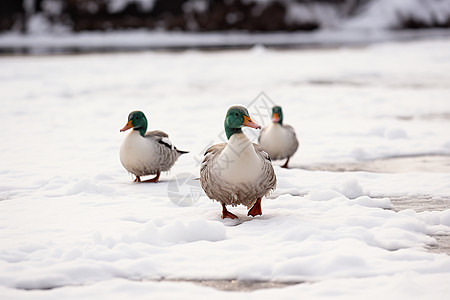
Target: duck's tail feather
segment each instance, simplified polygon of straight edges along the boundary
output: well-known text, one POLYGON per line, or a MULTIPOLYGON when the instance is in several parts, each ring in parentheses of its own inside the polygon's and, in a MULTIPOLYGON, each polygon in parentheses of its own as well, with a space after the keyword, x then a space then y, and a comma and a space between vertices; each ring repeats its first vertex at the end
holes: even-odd
POLYGON ((180 154, 185 154, 190 152, 188 151, 184 151, 176 149, 176 151, 180 154))

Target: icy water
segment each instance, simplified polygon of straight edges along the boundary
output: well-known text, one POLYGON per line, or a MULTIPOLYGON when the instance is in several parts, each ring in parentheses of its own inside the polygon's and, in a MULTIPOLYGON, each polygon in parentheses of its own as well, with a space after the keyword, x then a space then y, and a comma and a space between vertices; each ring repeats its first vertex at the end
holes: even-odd
POLYGON ((376 43, 396 41, 410 41, 433 38, 438 39, 450 36, 450 32, 446 30, 429 30, 409 30, 378 32, 369 34, 363 30, 358 30, 350 32, 340 31, 324 31, 304 33, 300 32, 290 33, 272 33, 250 34, 242 32, 214 33, 201 33, 171 32, 171 33, 143 31, 109 32, 94 32, 53 36, 48 34, 33 35, 27 36, 12 34, 0 36, 0 55, 23 54, 70 54, 93 53, 129 52, 150 50, 161 51, 207 50, 248 49, 257 45, 263 45, 268 48, 275 49, 305 49, 334 48, 370 45, 376 43))

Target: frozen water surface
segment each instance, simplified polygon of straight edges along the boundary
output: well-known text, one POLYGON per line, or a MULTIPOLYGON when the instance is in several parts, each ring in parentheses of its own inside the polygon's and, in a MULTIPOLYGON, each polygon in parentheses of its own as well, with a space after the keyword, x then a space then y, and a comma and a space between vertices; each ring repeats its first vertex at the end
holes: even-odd
MULTIPOLYGON (((396 157, 424 156, 445 157, 450 154, 449 118, 450 108, 450 40, 440 40, 385 44, 348 49, 274 51, 260 47, 246 51, 158 53, 153 52, 21 57, 0 57, 1 131, 0 200, 0 295, 2 299, 79 299, 83 297, 100 299, 147 298, 179 298, 187 295, 208 299, 242 298, 373 299, 446 299, 450 291, 450 256, 433 250, 450 235, 450 172, 443 167, 438 169, 408 168, 394 172, 384 169, 353 169, 345 171, 314 167, 344 164, 356 165, 396 157), (192 205, 177 206, 169 196, 169 185, 181 172, 199 176, 199 162, 206 147, 221 140, 225 111, 233 104, 247 105, 255 122, 268 125, 267 108, 273 102, 284 107, 285 122, 294 127, 300 140, 299 152, 291 159, 293 169, 280 169, 281 161, 274 162, 278 180, 277 191, 262 201, 263 215, 255 218, 247 217, 245 207, 230 208, 239 218, 235 220, 220 220, 220 205, 194 189, 179 188, 180 193, 193 192, 192 205), (126 123, 128 112, 138 109, 144 111, 149 118, 149 128, 167 131, 174 145, 191 153, 181 157, 170 172, 163 174, 158 184, 135 184, 120 164, 118 151, 125 134, 118 131, 126 123), (439 198, 443 205, 437 209, 395 208, 395 198, 439 198), (241 282, 240 292, 211 285, 196 282, 241 282), (273 282, 258 290, 243 288, 246 282, 273 282)), ((250 129, 249 136, 256 137, 258 132, 250 129)))

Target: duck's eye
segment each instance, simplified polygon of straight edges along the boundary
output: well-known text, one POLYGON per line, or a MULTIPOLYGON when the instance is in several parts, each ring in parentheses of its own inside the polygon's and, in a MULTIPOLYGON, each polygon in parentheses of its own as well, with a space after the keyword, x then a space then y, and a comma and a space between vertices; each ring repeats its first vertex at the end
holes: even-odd
POLYGON ((236 113, 235 112, 235 116, 238 116, 240 114, 236 113))

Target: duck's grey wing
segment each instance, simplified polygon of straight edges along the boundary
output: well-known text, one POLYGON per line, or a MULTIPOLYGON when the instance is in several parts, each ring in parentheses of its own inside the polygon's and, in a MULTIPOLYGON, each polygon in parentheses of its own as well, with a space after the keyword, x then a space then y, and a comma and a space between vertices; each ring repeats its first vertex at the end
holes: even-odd
POLYGON ((204 158, 202 162, 201 169, 201 171, 205 168, 213 161, 217 158, 226 146, 228 144, 224 143, 219 143, 221 144, 215 144, 208 148, 204 154, 204 158))
POLYGON ((293 155, 296 151, 298 148, 299 144, 295 131, 293 127, 289 125, 284 125, 283 127, 289 130, 291 134, 291 140, 292 142, 289 146, 288 153, 289 151, 289 157, 293 155))
POLYGON ((229 192, 233 187, 220 179, 217 175, 217 161, 220 155, 227 144, 225 143, 219 143, 221 144, 216 144, 208 148, 204 154, 204 158, 201 165, 200 170, 200 182, 203 189, 208 197, 223 203, 229 204, 229 192))
POLYGON ((152 136, 167 137, 167 138, 169 137, 168 134, 162 131, 158 130, 152 130, 154 131, 149 131, 144 135, 147 136, 152 136))
POLYGON ((295 136, 295 132, 294 128, 290 125, 283 125, 283 127, 287 129, 293 133, 295 136))
POLYGON ((275 172, 272 165, 271 159, 268 153, 263 150, 258 144, 253 143, 255 151, 260 158, 263 162, 262 168, 263 168, 262 176, 259 179, 257 187, 266 195, 276 188, 277 181, 275 172))
POLYGON ((174 150, 179 154, 185 154, 190 152, 188 151, 183 151, 178 149, 174 146, 169 138, 168 134, 162 131, 158 130, 153 130, 155 131, 150 131, 145 134, 144 138, 149 138, 154 140, 160 144, 170 149, 170 150, 174 150))
POLYGON ((160 144, 170 149, 171 150, 176 150, 176 149, 170 140, 168 134, 162 131, 158 130, 153 130, 155 131, 150 131, 146 133, 144 137, 147 138, 152 139, 156 141, 160 144))
POLYGON ((241 204, 251 207, 255 203, 256 199, 262 197, 267 194, 276 187, 276 177, 268 154, 262 150, 262 148, 255 144, 253 144, 258 155, 261 159, 263 163, 263 176, 258 177, 257 181, 250 184, 242 183, 239 184, 226 182, 219 176, 221 167, 217 162, 227 143, 212 145, 205 153, 205 156, 200 169, 200 181, 203 189, 209 198, 220 202, 226 205, 231 205, 235 206, 241 204))
POLYGON ((157 165, 160 171, 168 171, 173 165, 180 155, 189 152, 178 150, 172 143, 165 132, 158 130, 153 130, 155 131, 150 131, 146 133, 144 137, 147 139, 149 139, 159 146, 154 149, 155 153, 156 161, 155 165, 157 165))
POLYGON ((255 143, 252 143, 258 156, 262 159, 265 160, 269 160, 267 161, 271 162, 271 159, 268 153, 259 145, 255 143))

